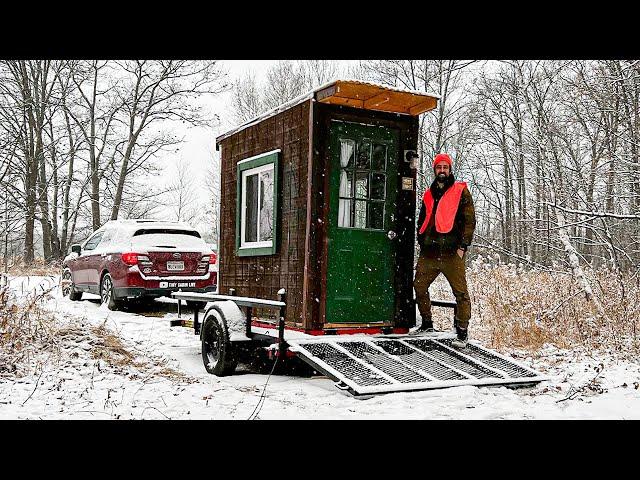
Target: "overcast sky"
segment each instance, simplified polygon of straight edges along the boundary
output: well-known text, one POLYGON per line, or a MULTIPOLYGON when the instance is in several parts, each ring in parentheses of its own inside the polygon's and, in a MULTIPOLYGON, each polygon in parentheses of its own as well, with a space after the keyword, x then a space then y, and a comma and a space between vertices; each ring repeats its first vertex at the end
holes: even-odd
MULTIPOLYGON (((161 159, 159 163, 164 169, 156 180, 159 185, 168 185, 175 177, 175 162, 180 159, 186 160, 190 166, 192 174, 197 181, 200 196, 204 200, 207 194, 204 185, 202 173, 206 172, 212 161, 212 155, 220 156, 215 150, 215 137, 236 126, 230 120, 226 111, 230 104, 231 90, 213 97, 209 96, 203 99, 205 108, 221 117, 221 123, 207 128, 189 128, 181 133, 185 139, 179 153, 168 155, 161 159)), ((241 61, 221 61, 221 63, 228 72, 228 80, 230 84, 236 79, 250 72, 254 74, 258 83, 263 80, 270 65, 277 63, 277 60, 260 60, 250 61, 245 60, 241 61)), ((168 210, 156 216, 164 216, 166 220, 171 220, 172 215, 168 210)))
MULTIPOLYGON (((206 108, 211 112, 219 115, 223 122, 218 125, 213 125, 209 128, 189 128, 184 133, 185 141, 178 156, 188 160, 190 165, 199 170, 207 167, 211 160, 212 152, 215 152, 215 137, 235 126, 229 122, 226 110, 230 103, 231 91, 213 97, 209 96, 203 100, 206 108)), ((221 61, 229 73, 229 79, 230 83, 246 73, 253 72, 258 82, 262 81, 269 66, 278 61, 257 60, 255 61, 221 61)), ((176 158, 172 156, 164 159, 166 167, 165 177, 170 178, 172 170, 171 164, 176 158)))

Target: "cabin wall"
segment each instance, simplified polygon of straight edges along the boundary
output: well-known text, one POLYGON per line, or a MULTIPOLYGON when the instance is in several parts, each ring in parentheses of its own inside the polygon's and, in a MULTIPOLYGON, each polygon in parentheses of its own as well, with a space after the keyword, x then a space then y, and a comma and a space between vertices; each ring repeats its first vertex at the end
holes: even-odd
MULTIPOLYGON (((309 142, 309 116, 310 102, 307 101, 262 121, 220 141, 219 146, 221 154, 221 197, 220 224, 221 230, 219 264, 219 292, 226 295, 232 287, 237 295, 269 299, 276 299, 279 288, 285 288, 287 293, 287 321, 302 327, 305 316, 303 312, 303 287, 305 260, 305 244, 307 217, 307 173, 309 142), (237 164, 240 160, 280 148, 280 213, 277 227, 279 246, 275 255, 239 257, 235 254, 236 228, 237 164)), ((277 311, 266 310, 254 313, 260 317, 277 316, 277 311)))

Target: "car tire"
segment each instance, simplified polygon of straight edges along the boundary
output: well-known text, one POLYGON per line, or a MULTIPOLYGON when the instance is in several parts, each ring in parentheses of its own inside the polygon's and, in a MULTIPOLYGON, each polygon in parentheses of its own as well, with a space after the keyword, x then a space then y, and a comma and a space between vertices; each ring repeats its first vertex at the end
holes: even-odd
POLYGON ((208 373, 218 376, 227 376, 233 374, 237 364, 237 359, 234 352, 233 345, 230 340, 225 320, 219 311, 212 307, 205 316, 201 332, 202 357, 205 368, 208 373))
POLYGON ((76 290, 72 278, 71 270, 67 268, 63 271, 61 284, 62 288, 62 292, 63 296, 67 297, 68 296, 70 300, 75 301, 81 300, 82 292, 76 290))
POLYGON ((100 286, 100 290, 101 304, 106 304, 109 310, 117 310, 121 307, 121 303, 115 299, 115 294, 113 285, 113 281, 109 273, 105 273, 101 280, 100 286))

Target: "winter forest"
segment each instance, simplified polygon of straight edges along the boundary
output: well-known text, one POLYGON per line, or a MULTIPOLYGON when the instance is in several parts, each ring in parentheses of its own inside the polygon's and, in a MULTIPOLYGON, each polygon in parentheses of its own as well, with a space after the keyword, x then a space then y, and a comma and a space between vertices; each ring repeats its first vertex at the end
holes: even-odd
MULTIPOLYGON (((194 171, 187 160, 177 161, 187 128, 209 127, 212 146, 216 136, 334 79, 353 79, 440 96, 437 107, 419 118, 419 158, 417 192, 419 198, 433 181, 432 158, 442 151, 452 156, 454 177, 469 183, 478 222, 466 265, 472 304, 471 336, 489 347, 545 363, 550 348, 559 356, 578 348, 632 361, 640 350, 640 60, 383 60, 349 61, 309 60, 273 62, 259 78, 248 67, 242 74, 231 75, 224 61, 0 60, 0 256, 5 276, 60 275, 60 265, 73 243, 80 243, 108 220, 146 218, 186 221, 198 225, 207 241, 217 243, 219 230, 220 169, 219 154, 213 147, 207 171, 194 171), (206 108, 208 101, 226 98, 214 108, 206 108), (170 169, 169 181, 158 180, 170 169)), ((16 347, 15 340, 22 334, 37 338, 30 323, 12 321, 5 292, 0 325, 0 361, 29 364, 26 346, 16 347)), ((557 395, 553 401, 606 393, 623 375, 611 377, 610 384, 600 384, 601 372, 589 365, 590 377, 582 377, 570 386, 545 385, 557 395)), ((446 282, 435 287, 440 297, 451 295, 446 282)), ((434 316, 437 325, 448 326, 449 318, 439 313, 434 316)), ((637 397, 638 382, 624 380, 637 397)), ((323 414, 335 419, 337 408, 323 414)))

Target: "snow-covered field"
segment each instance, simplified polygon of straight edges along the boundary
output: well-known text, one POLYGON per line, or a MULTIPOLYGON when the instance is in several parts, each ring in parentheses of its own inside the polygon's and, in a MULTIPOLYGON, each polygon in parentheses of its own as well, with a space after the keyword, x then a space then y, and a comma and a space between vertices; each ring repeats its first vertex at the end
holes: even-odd
POLYGON ((530 388, 513 390, 503 387, 459 387, 419 392, 395 393, 359 399, 337 389, 331 380, 322 376, 304 377, 258 374, 240 366, 234 376, 220 378, 207 374, 202 364, 198 339, 189 328, 169 328, 167 317, 175 316, 176 305, 169 300, 157 302, 150 312, 113 312, 98 304, 98 297, 86 294, 79 303, 63 298, 57 286, 58 277, 13 277, 9 283, 18 296, 54 287, 44 306, 54 313, 59 328, 57 355, 47 351, 34 353, 32 372, 21 377, 4 374, 0 379, 0 419, 386 419, 621 419, 640 418, 640 363, 621 360, 610 354, 562 350, 547 345, 533 356, 525 352, 512 351, 502 352, 535 369, 551 376, 551 380, 530 388))

